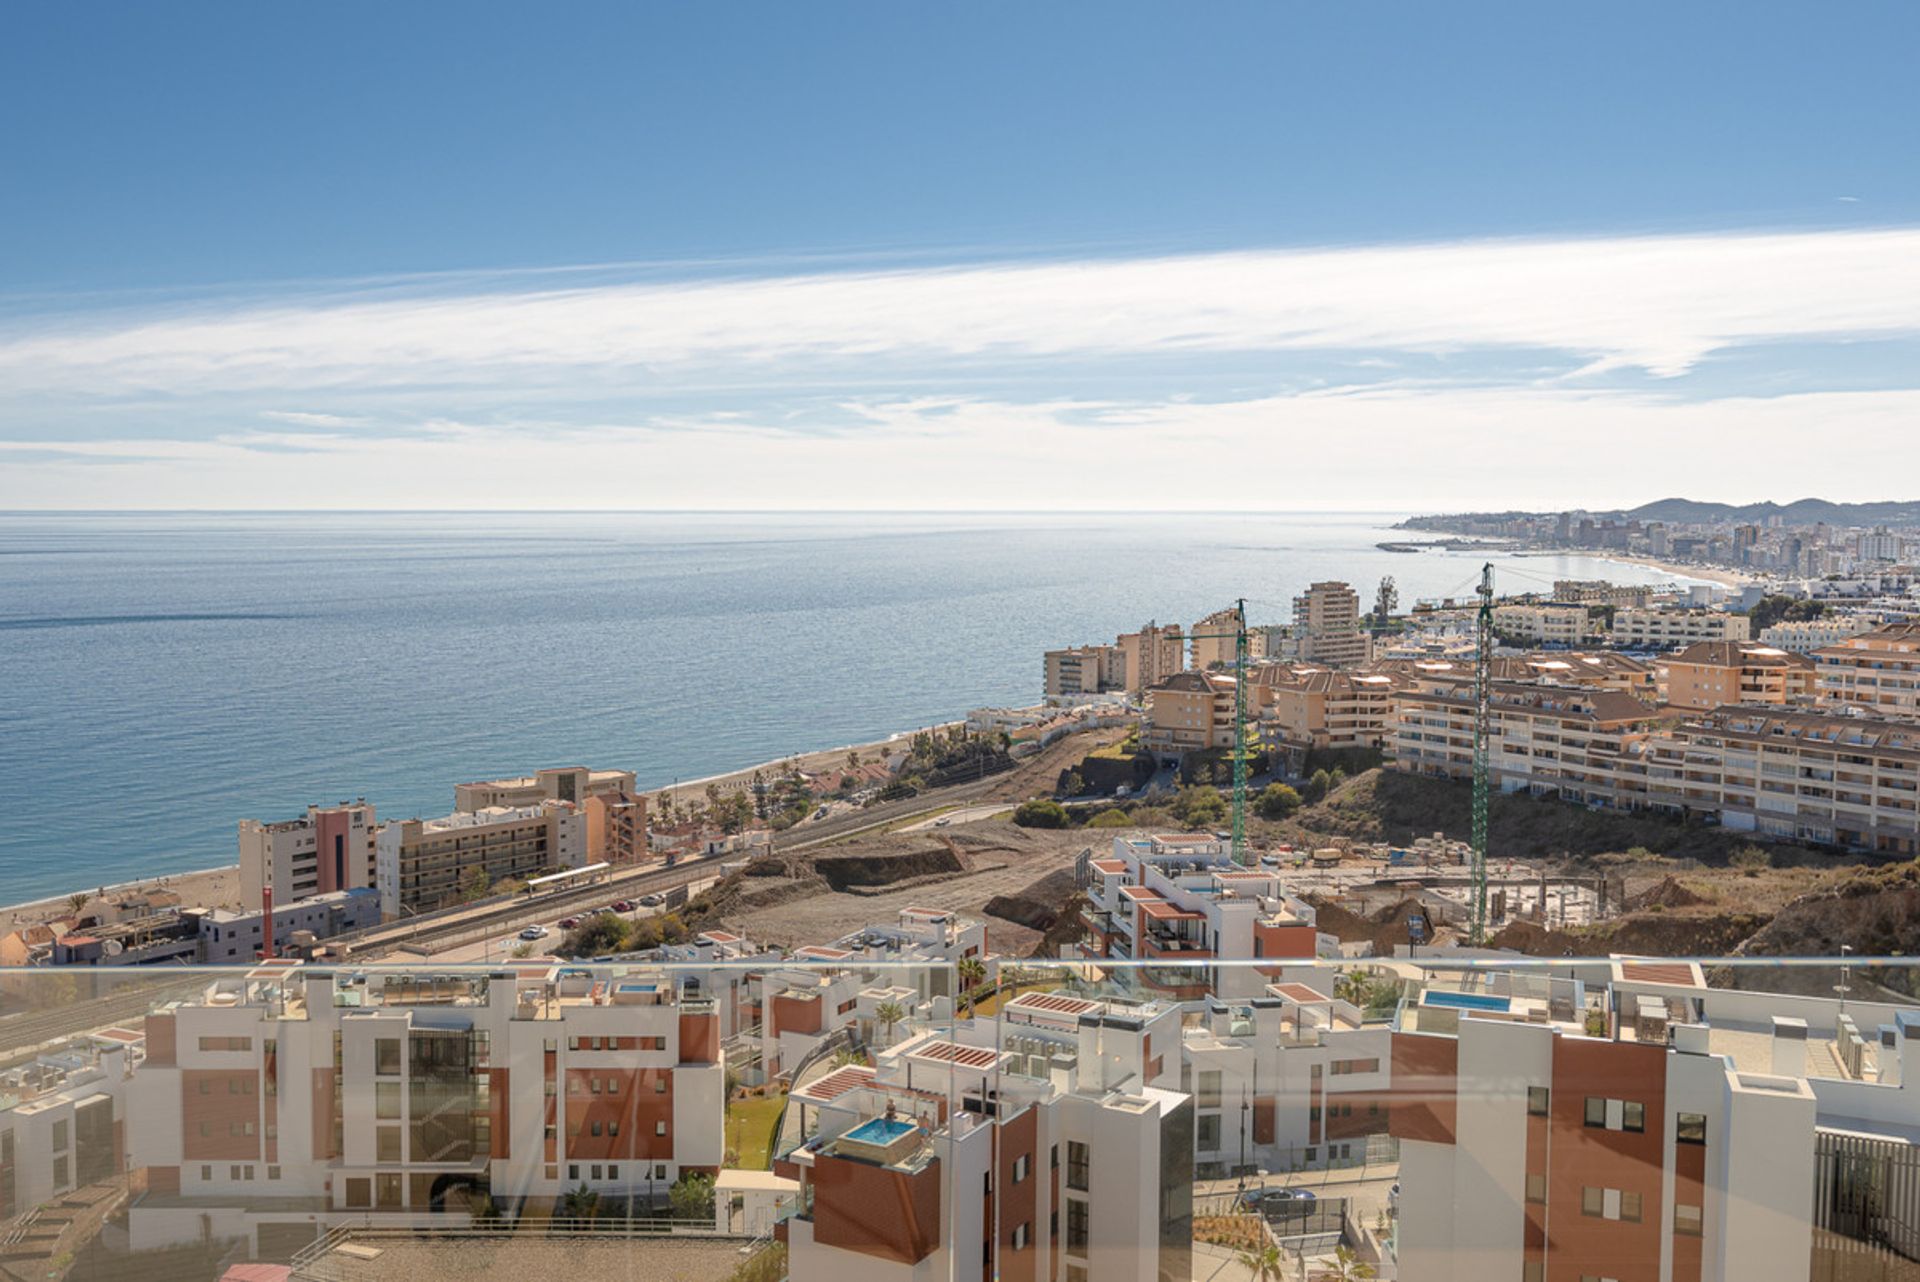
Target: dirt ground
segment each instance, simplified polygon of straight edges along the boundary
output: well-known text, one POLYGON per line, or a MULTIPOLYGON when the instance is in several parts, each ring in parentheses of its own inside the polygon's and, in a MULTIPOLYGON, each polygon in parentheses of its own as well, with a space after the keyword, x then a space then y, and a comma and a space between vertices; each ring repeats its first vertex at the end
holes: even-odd
POLYGON ((841 842, 816 852, 821 859, 862 862, 867 869, 862 887, 835 892, 824 878, 748 878, 739 897, 722 912, 723 921, 756 942, 791 947, 830 941, 873 924, 891 924, 904 907, 921 907, 953 911, 984 919, 990 950, 1016 956, 1029 954, 1041 938, 1040 932, 984 913, 986 903, 997 896, 1014 896, 1050 873, 1071 867, 1079 851, 1109 842, 1112 834, 1023 829, 996 818, 941 831, 887 834, 841 842), (920 861, 947 854, 949 839, 959 856, 959 871, 934 869, 920 861), (889 880, 888 862, 901 862, 899 880, 889 880))

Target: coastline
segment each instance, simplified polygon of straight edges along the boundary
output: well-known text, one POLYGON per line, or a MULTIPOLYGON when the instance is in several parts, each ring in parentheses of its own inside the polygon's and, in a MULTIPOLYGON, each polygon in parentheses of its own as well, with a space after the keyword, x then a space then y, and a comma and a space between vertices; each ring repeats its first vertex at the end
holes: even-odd
POLYGON ((1642 556, 1622 554, 1610 555, 1595 558, 1604 561, 1653 569, 1683 577, 1711 582, 1726 587, 1735 589, 1764 581, 1758 576, 1728 568, 1686 565, 1642 556))
MULTIPOLYGON (((59 916, 66 910, 72 894, 84 893, 90 898, 142 890, 164 889, 180 894, 183 907, 226 908, 241 911, 238 861, 228 865, 145 877, 97 887, 76 887, 73 891, 0 906, 0 935, 59 916)), ((770 774, 792 762, 805 772, 817 772, 844 764, 848 752, 858 752, 863 760, 876 759, 916 733, 964 724, 962 720, 950 720, 898 731, 881 740, 783 755, 741 769, 636 791, 651 801, 670 793, 677 803, 703 801, 706 787, 713 784, 724 790, 747 786, 756 772, 770 774)))

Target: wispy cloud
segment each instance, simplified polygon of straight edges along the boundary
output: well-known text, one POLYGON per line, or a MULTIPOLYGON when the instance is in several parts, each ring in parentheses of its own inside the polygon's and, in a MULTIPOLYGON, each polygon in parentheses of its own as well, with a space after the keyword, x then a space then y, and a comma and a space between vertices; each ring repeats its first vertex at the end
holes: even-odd
POLYGON ((0 335, 0 379, 17 390, 62 393, 266 393, 320 388, 433 387, 517 388, 606 376, 661 386, 771 367, 879 372, 1038 358, 1326 349, 1444 353, 1488 349, 1552 349, 1596 370, 1630 367, 1672 377, 1721 347, 1761 341, 1920 333, 1920 229, 1878 231, 1486 242, 800 274, 761 278, 528 289, 501 287, 415 297, 322 298, 52 320, 0 335))
POLYGON ((369 422, 365 417, 313 412, 291 411, 270 411, 262 411, 262 417, 296 426, 319 428, 342 428, 362 426, 369 422))

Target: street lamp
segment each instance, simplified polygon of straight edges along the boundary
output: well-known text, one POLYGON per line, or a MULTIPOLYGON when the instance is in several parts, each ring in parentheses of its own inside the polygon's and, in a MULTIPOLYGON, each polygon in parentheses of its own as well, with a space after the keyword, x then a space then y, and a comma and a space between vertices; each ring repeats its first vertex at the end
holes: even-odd
POLYGON ((1834 991, 1839 994, 1839 1013, 1844 1014, 1846 998, 1851 989, 1850 980, 1850 967, 1845 960, 1853 950, 1849 944, 1842 943, 1840 947, 1840 954, 1842 959, 1841 974, 1841 982, 1834 986, 1834 991))

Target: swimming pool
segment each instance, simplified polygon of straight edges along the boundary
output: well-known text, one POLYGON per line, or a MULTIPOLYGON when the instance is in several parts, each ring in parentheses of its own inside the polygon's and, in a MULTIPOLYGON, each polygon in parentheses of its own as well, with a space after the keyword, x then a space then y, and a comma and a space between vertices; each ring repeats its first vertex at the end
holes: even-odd
POLYGON ((914 1123, 902 1120, 876 1117, 847 1132, 846 1139, 880 1148, 885 1148, 914 1130, 914 1123))
POLYGON ((1511 998, 1497 995, 1428 990, 1422 997, 1422 1005, 1460 1009, 1507 1013, 1511 1006, 1511 998))

